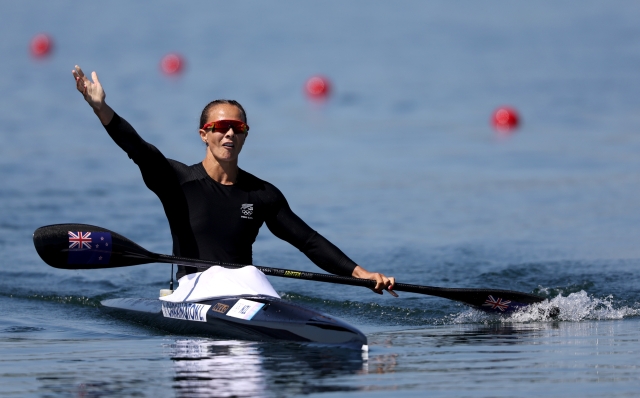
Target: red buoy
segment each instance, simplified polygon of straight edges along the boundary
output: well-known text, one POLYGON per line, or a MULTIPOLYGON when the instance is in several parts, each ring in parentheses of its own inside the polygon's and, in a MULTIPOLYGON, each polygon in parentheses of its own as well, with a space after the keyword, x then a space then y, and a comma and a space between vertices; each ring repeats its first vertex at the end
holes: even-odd
POLYGON ((308 97, 312 99, 323 99, 327 98, 330 92, 330 85, 329 80, 321 76, 313 76, 306 81, 305 87, 305 91, 308 97))
POLYGON ((519 123, 519 118, 518 114, 516 110, 510 107, 499 107, 493 114, 492 121, 491 119, 492 124, 496 130, 501 133, 511 133, 518 127, 519 123))
POLYGON ((184 68, 184 63, 183 59, 179 54, 173 53, 169 53, 162 58, 160 65, 162 72, 168 75, 175 75, 181 73, 184 68))
POLYGON ((53 43, 50 37, 44 33, 40 33, 34 37, 31 41, 30 46, 31 55, 37 58, 42 58, 47 56, 50 54, 53 47, 53 43))

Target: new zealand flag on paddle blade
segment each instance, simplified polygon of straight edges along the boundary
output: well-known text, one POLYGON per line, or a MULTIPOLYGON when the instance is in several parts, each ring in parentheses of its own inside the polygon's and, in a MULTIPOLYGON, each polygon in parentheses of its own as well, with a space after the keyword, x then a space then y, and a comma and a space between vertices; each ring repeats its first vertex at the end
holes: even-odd
POLYGON ((94 232, 68 231, 69 239, 68 260, 68 264, 108 264, 110 259, 112 246, 111 234, 107 232, 94 232))

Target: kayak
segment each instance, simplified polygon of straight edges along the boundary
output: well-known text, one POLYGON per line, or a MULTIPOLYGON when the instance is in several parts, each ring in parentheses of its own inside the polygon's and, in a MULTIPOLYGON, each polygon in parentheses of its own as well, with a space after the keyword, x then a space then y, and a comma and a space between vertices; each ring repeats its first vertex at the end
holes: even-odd
POLYGON ((340 320, 313 310, 275 297, 264 295, 235 295, 237 296, 217 297, 196 302, 172 302, 156 299, 134 298, 119 298, 103 300, 101 309, 113 316, 178 334, 203 334, 210 337, 259 341, 279 341, 367 350, 367 337, 354 327, 340 320))
POLYGON ((180 278, 178 287, 175 291, 162 289, 159 299, 121 298, 102 301, 102 308, 111 314, 178 334, 203 334, 211 337, 263 341, 281 341, 362 349, 367 346, 367 339, 361 332, 349 324, 313 310, 281 299, 263 273, 253 266, 248 266, 238 269, 228 269, 218 266, 214 266, 204 271, 186 275, 180 278))

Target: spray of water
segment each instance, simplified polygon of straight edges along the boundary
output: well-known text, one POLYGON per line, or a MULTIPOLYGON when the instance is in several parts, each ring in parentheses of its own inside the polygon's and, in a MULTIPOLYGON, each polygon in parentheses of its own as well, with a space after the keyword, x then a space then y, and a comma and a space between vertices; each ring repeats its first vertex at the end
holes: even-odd
POLYGON ((451 315, 450 320, 453 324, 472 323, 519 323, 553 321, 565 321, 576 322, 584 320, 613 320, 640 315, 640 305, 635 308, 624 306, 616 308, 612 295, 602 298, 590 297, 584 290, 564 296, 561 294, 549 300, 544 301, 508 315, 494 315, 471 309, 458 314, 451 315))

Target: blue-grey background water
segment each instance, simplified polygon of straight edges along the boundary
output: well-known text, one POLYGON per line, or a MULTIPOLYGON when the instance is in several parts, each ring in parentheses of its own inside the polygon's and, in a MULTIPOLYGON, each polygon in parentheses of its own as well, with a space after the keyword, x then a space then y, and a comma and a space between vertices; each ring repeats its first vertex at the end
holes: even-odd
MULTIPOLYGON (((640 5, 635 2, 407 2, 108 2, 32 2, 2 2, 0 18, 0 393, 4 396, 389 396, 636 396, 639 387, 640 237, 640 5), (168 285, 170 266, 157 264, 107 270, 67 271, 50 268, 38 258, 30 239, 37 226, 75 221, 111 228, 155 252, 170 253, 172 241, 160 203, 142 182, 137 168, 107 135, 75 89, 70 71, 75 64, 97 71, 111 105, 167 156, 191 165, 205 157, 197 132, 198 115, 208 100, 234 97, 246 107, 252 131, 241 155, 240 166, 281 188, 296 213, 363 266, 395 276, 398 281, 449 287, 494 287, 541 294, 562 309, 558 320, 545 319, 532 312, 509 318, 486 316, 452 301, 413 294, 377 296, 366 289, 270 278, 283 297, 342 318, 363 330, 370 340, 369 354, 173 334, 112 318, 100 311, 100 299, 119 297, 154 297, 168 285), (505 137, 493 132, 488 122, 496 106, 516 106, 524 123, 516 133, 505 137), (308 102, 302 90, 305 80, 316 73, 331 78, 332 97, 323 104, 308 102), (45 60, 34 60, 28 53, 29 40, 40 31, 52 35, 56 50, 45 60), (160 57, 173 51, 183 54, 187 66, 180 78, 166 78, 159 70, 160 57)), ((318 271, 300 252, 273 237, 265 227, 254 246, 254 262, 260 265, 318 271)))

